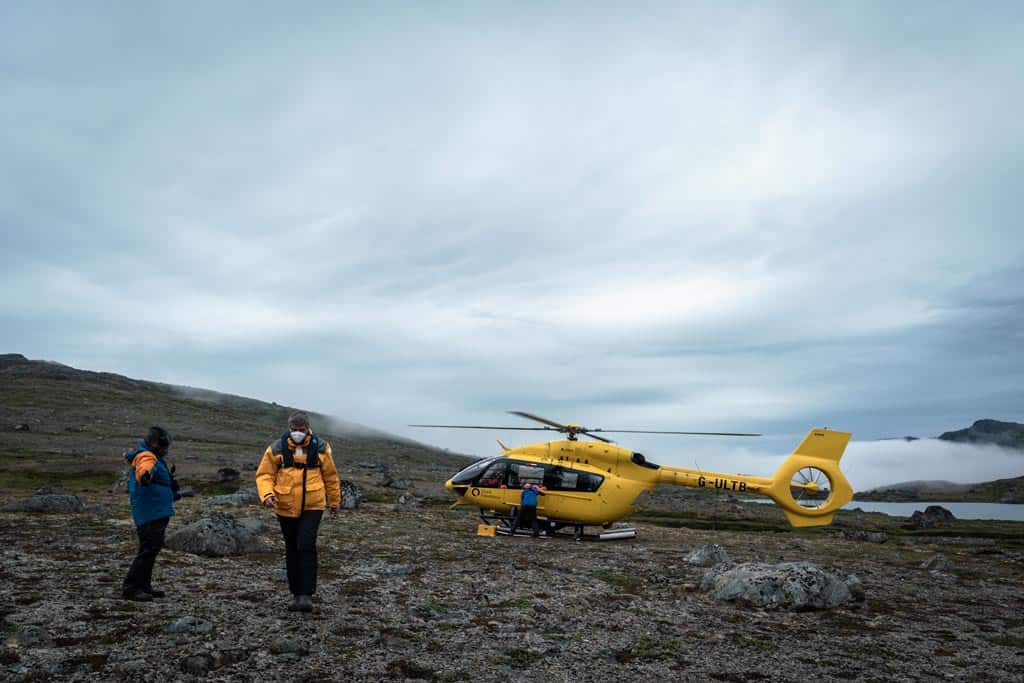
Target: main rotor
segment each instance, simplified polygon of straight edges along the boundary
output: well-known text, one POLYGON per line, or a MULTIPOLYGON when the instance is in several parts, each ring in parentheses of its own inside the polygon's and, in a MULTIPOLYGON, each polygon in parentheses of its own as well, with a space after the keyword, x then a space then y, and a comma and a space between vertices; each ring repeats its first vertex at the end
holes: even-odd
POLYGON ((507 411, 511 414, 543 424, 543 427, 521 427, 499 426, 420 424, 413 424, 409 427, 465 429, 504 430, 523 431, 552 431, 564 434, 569 441, 577 441, 580 434, 606 443, 614 443, 613 441, 595 433, 629 433, 695 435, 752 437, 762 435, 755 433, 737 433, 715 432, 643 430, 632 430, 589 428, 575 423, 563 424, 546 418, 522 411, 507 411))

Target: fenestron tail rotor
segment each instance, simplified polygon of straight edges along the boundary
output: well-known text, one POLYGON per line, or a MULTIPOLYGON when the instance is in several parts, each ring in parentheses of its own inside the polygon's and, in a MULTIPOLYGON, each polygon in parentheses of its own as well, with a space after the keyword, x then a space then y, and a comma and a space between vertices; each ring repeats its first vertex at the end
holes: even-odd
POLYGON ((747 437, 762 436, 754 433, 712 432, 641 430, 615 430, 596 428, 588 428, 578 424, 563 424, 546 418, 522 411, 510 411, 508 413, 543 424, 543 427, 520 427, 498 426, 422 424, 408 425, 412 427, 435 428, 473 429, 528 431, 554 431, 566 434, 568 439, 575 441, 580 434, 605 443, 613 443, 613 441, 597 434, 594 432, 609 433, 630 433, 720 436, 747 437))

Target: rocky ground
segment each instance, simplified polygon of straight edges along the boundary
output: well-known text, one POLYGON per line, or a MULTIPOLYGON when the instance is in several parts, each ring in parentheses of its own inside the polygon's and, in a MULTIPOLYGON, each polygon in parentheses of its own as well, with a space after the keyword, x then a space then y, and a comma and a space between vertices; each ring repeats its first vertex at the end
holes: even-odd
MULTIPOLYGON (((856 533, 858 516, 849 514, 840 527, 810 533, 676 528, 640 523, 637 541, 575 543, 570 540, 475 536, 477 517, 437 505, 410 512, 373 502, 323 523, 320 586, 312 616, 286 612, 287 590, 282 577, 283 548, 271 514, 253 506, 226 510, 238 517, 261 517, 269 524, 260 534, 272 552, 229 558, 212 558, 165 550, 155 574, 169 598, 147 605, 119 600, 120 582, 136 546, 124 494, 83 495, 108 510, 72 514, 0 513, 0 607, 4 631, 0 677, 11 680, 167 680, 193 677, 217 680, 474 680, 581 681, 682 679, 789 680, 808 678, 859 680, 923 679, 1020 680, 1024 673, 1024 557, 1018 537, 902 536, 895 527, 870 541, 839 537, 856 533), (733 561, 811 561, 859 577, 866 599, 824 611, 765 610, 715 599, 698 588, 707 569, 687 563, 688 552, 705 543, 720 543, 733 561), (953 563, 937 573, 921 566, 941 552, 953 563)), ((213 509, 203 496, 181 501, 171 531, 213 509)), ((7 492, 4 501, 25 497, 7 492)))

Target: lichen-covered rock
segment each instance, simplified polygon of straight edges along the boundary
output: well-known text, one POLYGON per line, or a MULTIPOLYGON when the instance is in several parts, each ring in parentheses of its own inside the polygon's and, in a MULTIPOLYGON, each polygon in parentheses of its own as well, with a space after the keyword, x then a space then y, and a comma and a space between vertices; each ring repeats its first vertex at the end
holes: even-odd
POLYGON ((85 503, 75 495, 65 494, 38 494, 29 498, 12 502, 0 507, 0 511, 7 512, 67 513, 80 513, 85 511, 85 503))
POLYGON ((779 564, 747 563, 735 565, 720 565, 709 570, 701 582, 701 590, 720 600, 737 601, 769 609, 811 610, 833 608, 855 599, 849 584, 856 580, 857 592, 862 596, 863 592, 856 577, 841 575, 810 562, 788 562, 779 564))
POLYGON ((201 555, 218 557, 223 556, 268 552, 269 548, 263 540, 230 515, 219 512, 213 512, 195 522, 190 524, 168 536, 166 546, 170 549, 201 555))
POLYGON ((250 518, 241 518, 236 521, 240 524, 254 534, 264 533, 271 530, 271 526, 262 519, 260 518, 248 517, 250 518))
POLYGON ((214 496, 208 499, 208 502, 213 505, 233 506, 235 507, 258 504, 259 498, 255 488, 241 490, 232 494, 227 494, 218 496, 214 496))
POLYGON ((719 544, 706 544, 698 547, 691 552, 686 558, 686 562, 693 565, 708 567, 729 561, 728 555, 725 549, 719 544))
POLYGON ((931 528, 941 526, 946 526, 956 522, 956 517, 947 509, 937 505, 930 505, 922 512, 918 510, 911 515, 910 522, 913 527, 920 528, 931 528))
POLYGON ((342 499, 341 507, 344 509, 356 509, 360 506, 362 498, 362 492, 357 485, 350 481, 345 480, 341 480, 340 484, 342 499))
POLYGON ((393 507, 394 510, 400 512, 414 512, 419 511, 422 507, 422 502, 410 493, 405 493, 400 495, 393 507))
POLYGON ((883 532, 871 532, 861 529, 848 529, 840 532, 840 537, 852 540, 864 541, 874 543, 885 543, 888 539, 888 535, 883 532))
POLYGON ((934 573, 954 573, 956 569, 955 564, 942 554, 938 554, 923 562, 919 567, 934 573))

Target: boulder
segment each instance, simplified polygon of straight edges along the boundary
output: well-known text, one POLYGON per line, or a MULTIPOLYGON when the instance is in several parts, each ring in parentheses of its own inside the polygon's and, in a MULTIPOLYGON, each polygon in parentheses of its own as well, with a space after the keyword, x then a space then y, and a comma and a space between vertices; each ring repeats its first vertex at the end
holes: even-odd
POLYGON ((358 486, 351 481, 341 480, 340 484, 342 499, 341 509, 355 509, 359 507, 362 499, 362 493, 358 486))
POLYGON ((401 490, 407 490, 409 486, 408 480, 398 477, 394 477, 390 474, 386 474, 379 485, 379 486, 401 490))
POLYGON ((934 573, 954 573, 956 569, 956 565, 942 554, 938 554, 923 562, 920 567, 934 573))
POLYGON ((125 469, 111 485, 108 490, 111 493, 128 493, 128 479, 130 470, 125 469))
POLYGON ((422 507, 422 502, 410 493, 405 493, 400 495, 393 507, 394 510, 400 512, 414 512, 419 511, 422 507))
POLYGON ((19 423, 14 426, 14 431, 31 431, 31 426, 27 423, 19 423))
POLYGON ((885 543, 888 539, 888 535, 883 532, 871 532, 861 529, 848 529, 840 532, 839 536, 846 539, 863 541, 875 543, 885 543))
POLYGON ((168 633, 183 633, 208 634, 212 632, 214 626, 209 622, 205 621, 193 616, 185 616, 174 621, 166 629, 168 633))
POLYGON ((218 469, 217 474, 217 483, 226 483, 239 480, 240 474, 238 470, 228 467, 218 469))
POLYGON ((13 502, 0 507, 0 511, 7 512, 67 513, 80 513, 86 510, 85 504, 77 496, 68 494, 37 494, 29 498, 13 502))
POLYGON ((863 590, 858 579, 853 575, 844 576, 810 562, 788 562, 779 564, 747 563, 735 565, 722 564, 710 569, 703 578, 700 585, 701 590, 719 600, 736 601, 767 609, 787 609, 797 611, 833 608, 851 601, 863 599, 863 590))
POLYGON ((214 496, 208 499, 209 503, 214 505, 241 506, 255 504, 259 504, 259 498, 255 488, 241 490, 232 494, 214 496))
POLYGON ((685 561, 692 565, 708 567, 729 561, 728 555, 723 547, 717 544, 704 544, 695 549, 687 556, 685 561))
POLYGON ((200 555, 216 557, 268 552, 270 549, 265 542, 232 516, 221 512, 212 512, 168 536, 166 546, 170 549, 200 555))
POLYGON ((262 518, 241 518, 237 520, 239 524, 255 534, 263 533, 270 530, 271 528, 262 518))
POLYGON ((952 524, 957 521, 955 517, 949 510, 938 505, 930 505, 923 512, 919 511, 915 511, 910 518, 911 525, 916 528, 931 528, 941 526, 947 526, 952 524))
POLYGON ((192 486, 187 486, 185 487, 181 487, 178 492, 180 497, 185 498, 195 497, 196 494, 192 486))

